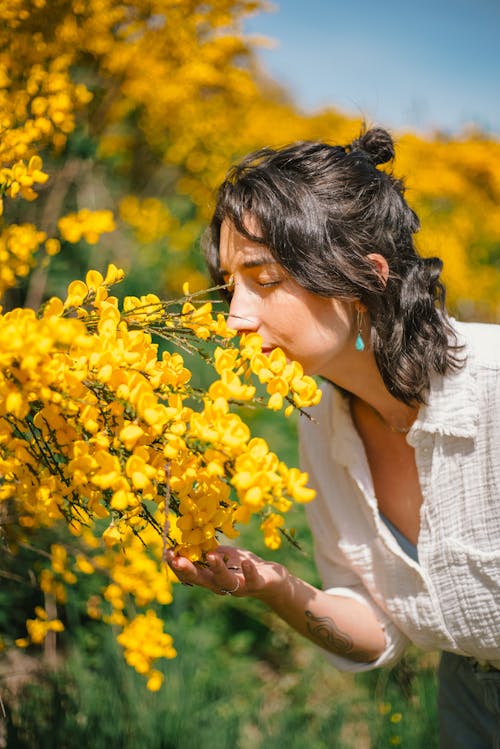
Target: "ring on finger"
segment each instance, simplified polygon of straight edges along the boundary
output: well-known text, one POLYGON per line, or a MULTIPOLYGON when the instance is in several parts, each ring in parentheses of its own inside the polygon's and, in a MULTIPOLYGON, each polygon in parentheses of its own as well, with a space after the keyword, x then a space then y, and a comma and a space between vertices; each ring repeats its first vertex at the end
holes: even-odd
POLYGON ((236 584, 234 588, 230 590, 224 589, 220 589, 220 593, 223 595, 231 595, 235 593, 239 588, 240 586, 240 582, 237 578, 236 583, 236 584))
POLYGON ((233 571, 239 571, 241 568, 238 566, 228 566, 227 569, 233 571))

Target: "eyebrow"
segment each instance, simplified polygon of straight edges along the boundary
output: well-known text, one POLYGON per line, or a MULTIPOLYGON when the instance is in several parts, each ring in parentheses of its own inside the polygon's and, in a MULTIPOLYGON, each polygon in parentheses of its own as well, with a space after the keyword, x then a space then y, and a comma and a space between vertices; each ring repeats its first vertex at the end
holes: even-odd
MULTIPOLYGON (((258 256, 245 261, 241 264, 244 269, 249 269, 266 265, 278 265, 279 263, 270 255, 261 255, 263 256, 258 256)), ((230 275, 229 271, 223 268, 220 268, 219 271, 222 276, 226 275, 230 275)))

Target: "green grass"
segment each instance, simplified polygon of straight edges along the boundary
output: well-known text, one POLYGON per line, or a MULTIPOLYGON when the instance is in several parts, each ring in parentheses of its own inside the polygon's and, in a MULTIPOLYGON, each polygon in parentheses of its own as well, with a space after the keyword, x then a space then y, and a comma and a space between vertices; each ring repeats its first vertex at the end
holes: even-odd
POLYGON ((434 659, 413 652, 394 669, 356 675, 340 674, 328 664, 322 652, 298 636, 253 600, 216 598, 202 591, 182 588, 169 610, 168 630, 174 635, 179 654, 177 658, 164 664, 165 682, 160 693, 148 693, 143 679, 126 666, 109 629, 96 623, 81 629, 76 640, 68 644, 57 671, 44 670, 28 678, 15 696, 8 689, 9 679, 4 680, 3 698, 6 708, 7 745, 11 749, 80 749, 83 745, 98 749, 213 749, 359 749, 378 749, 398 745, 411 749, 436 747, 434 659))

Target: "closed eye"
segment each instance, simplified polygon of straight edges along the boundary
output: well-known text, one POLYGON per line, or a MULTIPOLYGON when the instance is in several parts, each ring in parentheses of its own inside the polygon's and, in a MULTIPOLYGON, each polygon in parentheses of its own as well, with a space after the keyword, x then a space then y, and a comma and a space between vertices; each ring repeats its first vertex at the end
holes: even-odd
POLYGON ((281 283, 282 279, 278 279, 278 280, 262 282, 258 282, 258 285, 265 288, 270 287, 276 286, 281 283))

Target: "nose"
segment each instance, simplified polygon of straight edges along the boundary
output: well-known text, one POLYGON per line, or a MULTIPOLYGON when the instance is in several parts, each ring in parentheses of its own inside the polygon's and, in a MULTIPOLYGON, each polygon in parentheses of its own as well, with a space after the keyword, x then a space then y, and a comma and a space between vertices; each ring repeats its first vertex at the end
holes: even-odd
POLYGON ((259 320, 254 307, 251 302, 249 296, 245 291, 243 285, 235 283, 227 323, 228 327, 236 330, 240 333, 247 332, 256 332, 259 326, 259 320))

